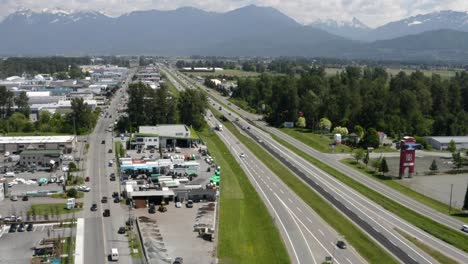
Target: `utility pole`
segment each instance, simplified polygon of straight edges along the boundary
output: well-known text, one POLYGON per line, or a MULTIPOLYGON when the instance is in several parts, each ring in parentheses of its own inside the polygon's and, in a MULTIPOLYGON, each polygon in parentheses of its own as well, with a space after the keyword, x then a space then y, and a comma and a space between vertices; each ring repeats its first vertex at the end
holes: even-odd
POLYGON ((451 212, 452 202, 452 198, 453 184, 451 184, 450 196, 449 203, 449 215, 451 212))

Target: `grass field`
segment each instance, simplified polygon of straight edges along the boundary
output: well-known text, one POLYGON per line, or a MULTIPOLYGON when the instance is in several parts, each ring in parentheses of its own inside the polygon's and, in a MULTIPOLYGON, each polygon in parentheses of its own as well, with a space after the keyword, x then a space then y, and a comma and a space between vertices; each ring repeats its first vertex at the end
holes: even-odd
POLYGON ((398 263, 394 258, 372 240, 368 235, 364 233, 347 218, 340 213, 335 208, 322 198, 284 166, 256 144, 253 140, 243 135, 229 122, 224 122, 225 126, 245 145, 268 167, 306 203, 325 221, 340 234, 346 237, 347 241, 356 249, 361 256, 371 263, 398 263))
POLYGON ((342 182, 360 193, 381 206, 385 209, 407 221, 415 226, 440 239, 468 253, 468 243, 466 243, 466 236, 458 231, 454 230, 431 219, 430 218, 415 212, 372 189, 329 166, 308 155, 299 149, 293 146, 287 142, 273 135, 274 139, 311 163, 323 171, 336 178, 342 182))
POLYGON ((216 134, 206 129, 199 134, 207 145, 211 155, 213 156, 218 166, 222 168, 221 190, 219 218, 219 232, 218 255, 219 263, 224 263, 228 264, 235 263, 290 263, 289 257, 287 251, 278 231, 266 207, 240 166, 236 161, 229 150, 216 134))
MULTIPOLYGON (((357 170, 365 175, 374 179, 386 185, 419 202, 436 210, 440 212, 448 215, 447 205, 439 201, 426 196, 408 187, 401 184, 396 181, 385 178, 380 175, 380 174, 369 168, 365 168, 364 166, 357 164, 354 159, 345 159, 341 162, 357 170)), ((463 212, 455 208, 452 208, 453 213, 452 216, 462 221, 468 221, 468 214, 464 217, 460 216, 463 212)))
POLYGON ((458 262, 448 257, 441 252, 432 248, 421 242, 416 238, 411 236, 408 234, 399 229, 396 229, 397 232, 408 240, 410 241, 419 248, 431 256, 439 262, 439 263, 444 264, 457 264, 458 262))
MULTIPOLYGON (((292 128, 281 128, 280 130, 290 136, 295 138, 300 141, 321 152, 326 153, 330 153, 332 152, 328 146, 333 143, 333 140, 326 136, 313 133, 308 129, 292 128)), ((351 148, 345 145, 337 145, 333 152, 336 153, 349 153, 352 151, 351 148)))
POLYGON ((211 72, 192 72, 188 71, 182 72, 188 76, 190 75, 203 77, 210 76, 221 76, 226 75, 224 76, 241 77, 256 77, 260 75, 260 73, 254 72, 250 72, 239 70, 230 69, 226 69, 226 70, 211 72))
POLYGON ((81 208, 78 208, 70 210, 66 209, 66 206, 65 201, 64 203, 54 204, 33 204, 28 212, 31 213, 34 211, 36 215, 44 215, 49 214, 47 215, 51 216, 55 214, 68 214, 82 210, 81 208))
POLYGON ((174 85, 169 79, 166 79, 166 84, 168 85, 169 89, 171 92, 175 97, 179 97, 179 93, 180 93, 174 85))
MULTIPOLYGON (((449 78, 455 76, 455 73, 463 70, 420 70, 424 75, 429 77, 433 74, 438 74, 443 78, 449 78)), ((401 71, 405 72, 407 74, 411 74, 411 73, 416 71, 417 70, 403 69, 391 69, 387 68, 387 73, 388 71, 389 75, 395 76, 396 75, 401 71)), ((328 76, 335 75, 340 72, 344 70, 345 69, 339 68, 325 68, 325 71, 328 76)))

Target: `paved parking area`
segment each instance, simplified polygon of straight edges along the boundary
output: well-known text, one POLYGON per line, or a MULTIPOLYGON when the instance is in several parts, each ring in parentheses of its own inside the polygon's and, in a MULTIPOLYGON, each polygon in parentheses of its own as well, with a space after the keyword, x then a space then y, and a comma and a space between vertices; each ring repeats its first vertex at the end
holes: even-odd
MULTIPOLYGON (((148 214, 148 209, 135 209, 135 216, 144 216, 156 221, 155 223, 143 223, 142 228, 142 232, 146 242, 152 239, 153 243, 146 243, 146 249, 153 257, 157 258, 164 255, 164 251, 170 258, 183 257, 185 264, 192 264, 205 263, 203 264, 215 263, 215 257, 216 253, 214 248, 215 242, 206 241, 199 237, 197 232, 193 232, 193 226, 196 222, 198 209, 208 203, 195 203, 193 208, 187 208, 184 206, 181 208, 176 208, 173 203, 167 207, 169 209, 164 213, 157 212, 154 214, 148 214)), ((155 259, 153 263, 170 263, 165 262, 161 259, 155 259)))
POLYGON ((8 226, 0 238, 0 263, 17 264, 22 264, 31 263, 31 258, 33 254, 33 248, 38 241, 48 236, 48 228, 49 230, 50 237, 66 237, 70 236, 71 232, 70 228, 62 229, 53 229, 51 225, 47 224, 48 225, 35 225, 33 232, 8 233, 8 226))

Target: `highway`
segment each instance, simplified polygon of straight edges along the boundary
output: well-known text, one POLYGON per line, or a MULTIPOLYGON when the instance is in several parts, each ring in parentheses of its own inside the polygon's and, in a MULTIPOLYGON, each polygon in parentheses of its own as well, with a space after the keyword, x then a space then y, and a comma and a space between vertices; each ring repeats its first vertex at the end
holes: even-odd
MULTIPOLYGON (((217 131, 218 135, 228 147, 237 160, 264 202, 275 222, 282 236, 291 258, 292 263, 322 263, 326 256, 332 256, 335 263, 367 263, 349 244, 347 250, 340 249, 336 246, 337 240, 346 240, 325 222, 268 168, 227 130, 221 132, 217 131), (245 154, 245 158, 240 158, 241 153, 245 154)), ((176 88, 182 91, 184 88, 173 77, 163 70, 176 88)), ((206 118, 211 127, 215 127, 216 121, 208 111, 206 118)))
MULTIPOLYGON (((398 228, 406 232, 432 246, 439 249, 447 255, 464 263, 468 263, 468 258, 467 254, 433 237, 390 213, 332 177, 313 166, 278 143, 263 131, 252 126, 251 135, 255 138, 261 138, 264 142, 263 146, 282 161, 311 186, 318 185, 328 193, 333 195, 329 199, 338 201, 345 207, 340 209, 349 216, 353 214, 361 220, 354 219, 354 221, 399 258, 406 263, 437 263, 431 257, 417 249, 393 229, 398 228)), ((229 116, 225 111, 225 117, 235 118, 234 112, 229 116)), ((255 118, 250 114, 246 114, 246 119, 255 118)), ((250 125, 244 121, 245 126, 250 125)), ((209 92, 213 95, 214 91, 209 92)), ((222 99, 227 104, 229 103, 222 99)))
MULTIPOLYGON (((289 252, 292 263, 311 263, 318 264, 324 262, 326 256, 334 256, 334 263, 367 263, 349 244, 347 249, 340 249, 336 247, 337 240, 346 240, 326 223, 306 204, 269 169, 229 132, 226 130, 221 132, 217 131, 218 135, 228 147, 236 158, 269 210, 281 234, 289 252), (245 157, 241 158, 240 153, 244 153, 245 157)), ((214 118, 210 118, 208 122, 213 128, 215 124, 214 118)))
MULTIPOLYGON (((113 116, 110 118, 100 117, 93 132, 86 138, 89 145, 88 155, 86 158, 86 173, 90 178, 90 182, 86 184, 91 187, 91 191, 85 195, 84 202, 84 216, 85 220, 84 229, 84 263, 104 263, 108 261, 107 257, 110 252, 111 248, 118 248, 119 252, 119 263, 133 263, 130 254, 127 237, 117 233, 119 227, 124 226, 126 218, 128 220, 128 211, 119 204, 114 204, 111 195, 113 191, 118 191, 118 181, 112 182, 109 181, 109 174, 115 170, 108 166, 108 161, 114 157, 114 151, 108 153, 108 149, 113 149, 112 133, 107 132, 109 125, 113 123, 117 116, 117 108, 123 97, 133 74, 130 74, 122 88, 118 90, 107 110, 103 110, 113 116), (103 213, 105 209, 110 209, 111 217, 103 217, 103 213), (90 208, 93 203, 97 203, 98 211, 91 211, 90 208), (101 203, 101 198, 106 195, 109 200, 106 204, 101 203), (106 144, 101 144, 104 139, 106 144)), ((134 73, 133 68, 130 72, 134 73)))

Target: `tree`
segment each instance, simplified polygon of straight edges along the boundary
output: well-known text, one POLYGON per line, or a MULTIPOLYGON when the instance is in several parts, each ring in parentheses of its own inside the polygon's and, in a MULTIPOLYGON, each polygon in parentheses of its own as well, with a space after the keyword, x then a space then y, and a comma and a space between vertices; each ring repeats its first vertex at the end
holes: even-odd
POLYGON ((459 152, 454 152, 456 153, 452 153, 452 157, 456 168, 459 169, 463 167, 463 158, 461 157, 461 153, 459 152))
POLYGON ((380 158, 375 158, 371 160, 371 165, 374 169, 375 170, 379 170, 380 166, 381 168, 382 157, 378 157, 380 158))
POLYGON ((384 174, 389 172, 389 168, 385 157, 382 158, 384 159, 382 159, 380 164, 379 171, 382 172, 383 177, 384 176, 386 175, 384 174))
POLYGON ((22 132, 25 127, 29 124, 29 120, 23 114, 19 112, 15 112, 17 113, 12 114, 8 120, 9 128, 9 132, 22 132))
POLYGON ((208 105, 206 96, 199 90, 194 90, 190 89, 184 91, 180 93, 179 97, 179 101, 178 108, 181 122, 187 125, 192 126, 197 130, 202 128, 205 124, 204 117, 205 111, 208 105))
POLYGON ((377 132, 374 128, 369 128, 364 139, 364 142, 367 148, 368 147, 378 148, 380 144, 380 140, 379 136, 377 132))
POLYGON ((305 117, 302 117, 302 116, 298 118, 296 124, 297 127, 304 128, 306 127, 306 121, 305 117))
POLYGON ((332 124, 330 120, 328 118, 324 117, 320 119, 319 126, 320 129, 325 130, 328 132, 330 131, 332 124))
POLYGON ((361 139, 365 138, 364 137, 365 132, 363 127, 359 125, 355 125, 354 128, 353 132, 361 139))
POLYGON ((434 158, 429 168, 430 171, 434 173, 434 172, 438 171, 438 166, 435 159, 434 158))
POLYGON ((30 112, 30 108, 28 103, 29 99, 25 91, 23 91, 19 93, 19 94, 14 100, 14 102, 19 112, 23 114, 25 117, 29 117, 30 112))
POLYGON ((332 133, 335 134, 342 134, 340 135, 345 136, 349 134, 348 129, 346 127, 342 127, 338 126, 334 128, 332 133))
POLYGON ((462 209, 464 210, 468 210, 468 184, 467 186, 466 192, 465 194, 464 203, 462 209))
POLYGON ((67 196, 70 198, 76 198, 78 193, 76 189, 75 188, 71 188, 67 190, 67 196))
POLYGON ((366 166, 366 168, 367 168, 369 161, 370 157, 368 156, 370 156, 369 151, 367 151, 365 156, 363 160, 363 161, 366 166))
POLYGON ((454 140, 451 140, 448 145, 448 146, 447 150, 452 153, 454 153, 456 150, 456 144, 454 140))
POLYGON ((355 158, 357 163, 359 163, 359 161, 365 157, 365 153, 364 150, 359 148, 360 149, 356 149, 353 153, 353 157, 355 158))

